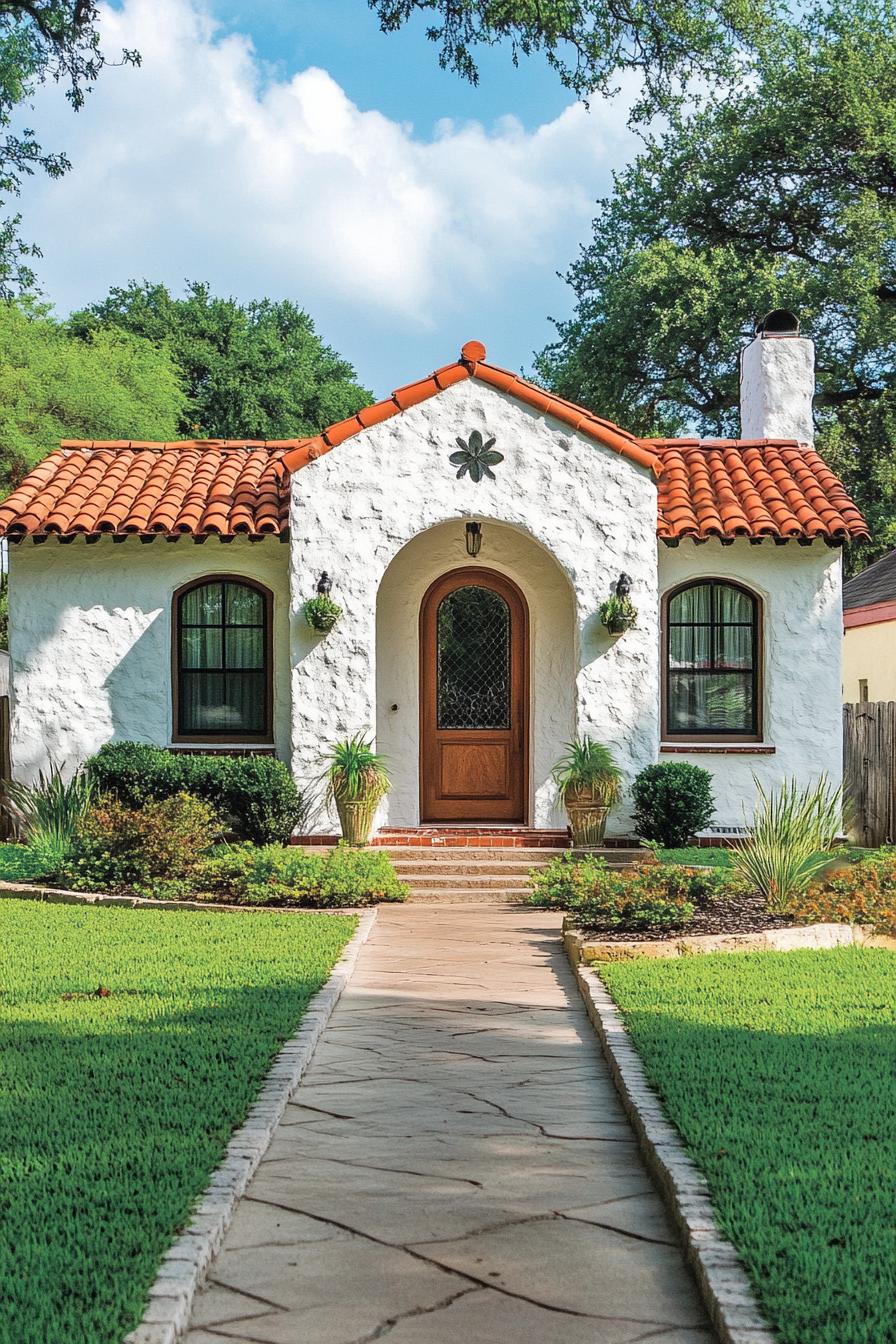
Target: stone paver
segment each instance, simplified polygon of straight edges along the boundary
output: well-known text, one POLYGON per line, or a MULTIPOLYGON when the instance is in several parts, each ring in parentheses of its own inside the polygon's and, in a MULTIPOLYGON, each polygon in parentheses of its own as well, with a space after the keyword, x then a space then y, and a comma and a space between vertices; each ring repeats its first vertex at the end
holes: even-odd
POLYGON ((302 1082, 242 1202, 193 1312, 186 1344, 373 1344, 546 1344, 713 1344, 714 1338, 663 1208, 646 1173, 559 945, 559 916, 525 909, 469 905, 458 907, 385 907, 302 1082))

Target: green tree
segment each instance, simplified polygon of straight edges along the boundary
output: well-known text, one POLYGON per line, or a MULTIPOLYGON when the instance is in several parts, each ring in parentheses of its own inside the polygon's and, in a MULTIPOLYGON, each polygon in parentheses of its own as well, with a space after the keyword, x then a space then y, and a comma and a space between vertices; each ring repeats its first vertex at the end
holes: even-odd
MULTIPOLYGON (((36 245, 20 238, 20 216, 8 214, 8 201, 19 194, 23 178, 41 170, 57 178, 71 166, 64 153, 47 151, 38 143, 32 129, 11 130, 13 119, 41 83, 51 80, 66 85, 66 97, 77 111, 107 61, 100 47, 97 3, 87 0, 0 0, 0 298, 32 288, 35 279, 29 261, 41 253, 36 245)), ((123 63, 140 64, 138 52, 126 50, 121 53, 123 63)))
POLYGON ((479 82, 476 49, 508 42, 515 64, 520 57, 542 52, 564 85, 580 97, 612 93, 616 76, 625 69, 642 73, 647 85, 640 112, 666 102, 677 87, 696 78, 731 79, 741 69, 739 54, 757 45, 774 26, 778 0, 593 0, 368 0, 384 32, 397 31, 419 14, 429 17, 428 38, 439 45, 439 64, 475 84, 479 82))
POLYGON ((573 317, 558 324, 558 340, 537 357, 536 369, 546 384, 641 433, 729 433, 737 428, 737 354, 757 318, 777 306, 794 310, 817 345, 817 442, 861 505, 874 531, 874 544, 858 550, 854 564, 896 544, 896 9, 892 0, 863 0, 805 14, 800 25, 780 33, 751 80, 693 113, 674 113, 665 132, 648 137, 643 154, 616 177, 614 195, 600 204, 593 238, 567 273, 575 298, 573 317))
POLYGON ((164 285, 145 282, 112 289, 106 299, 71 317, 71 331, 81 335, 119 328, 170 350, 187 389, 187 404, 179 427, 189 437, 277 439, 315 434, 327 425, 351 415, 371 400, 370 394, 357 383, 354 369, 321 341, 308 314, 289 301, 262 300, 245 304, 213 296, 205 283, 190 283, 183 298, 174 298, 164 285))
POLYGON ((58 322, 41 311, 30 311, 8 300, 0 303, 0 489, 4 494, 64 438, 142 438, 167 440, 176 437, 185 397, 169 353, 138 337, 117 330, 97 331, 85 339, 76 339, 58 322))

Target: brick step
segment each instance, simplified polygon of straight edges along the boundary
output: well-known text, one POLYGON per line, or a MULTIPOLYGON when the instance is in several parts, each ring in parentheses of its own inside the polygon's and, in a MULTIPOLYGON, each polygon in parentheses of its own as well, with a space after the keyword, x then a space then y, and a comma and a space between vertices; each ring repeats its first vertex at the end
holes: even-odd
POLYGON ((566 830, 537 830, 532 828, 486 827, 430 828, 429 827, 386 829, 378 833, 371 842, 376 847, 410 846, 425 849, 484 848, 506 849, 531 848, 554 850, 567 848, 570 844, 566 830))

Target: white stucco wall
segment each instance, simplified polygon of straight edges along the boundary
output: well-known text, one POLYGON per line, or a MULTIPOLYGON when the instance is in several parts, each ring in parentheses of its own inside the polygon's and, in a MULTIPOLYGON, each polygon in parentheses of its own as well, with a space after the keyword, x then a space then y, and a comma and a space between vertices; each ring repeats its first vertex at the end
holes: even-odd
MULTIPOLYGON (((413 537, 451 519, 461 546, 464 518, 479 518, 485 527, 481 564, 490 561, 490 522, 502 522, 528 536, 553 557, 571 586, 574 606, 574 727, 612 745, 628 778, 655 758, 658 729, 656 542, 656 488, 651 472, 477 381, 470 379, 355 437, 294 475, 291 549, 293 700, 293 769, 300 782, 320 775, 322 753, 332 741, 362 729, 391 735, 392 770, 401 777, 401 791, 382 809, 394 826, 416 824, 419 810, 409 771, 418 769, 413 733, 386 726, 377 711, 377 595, 388 566, 413 537), (493 481, 458 480, 448 457, 473 428, 496 438, 495 448, 504 454, 493 481), (632 597, 642 615, 637 629, 612 642, 600 626, 597 609, 612 590, 621 570, 633 577, 632 597), (300 613, 323 568, 334 577, 333 597, 344 609, 343 619, 326 638, 313 635, 300 613)), ((545 750, 539 758, 529 817, 546 824, 545 750)), ((508 555, 506 572, 521 585, 532 603, 540 600, 534 574, 517 572, 523 561, 521 551, 508 555)), ((402 639, 416 639, 418 610, 408 603, 402 618, 412 628, 402 639)), ((333 819, 320 818, 321 830, 330 828, 333 819)))
POLYGON ((10 548, 10 648, 13 684, 12 753, 15 777, 28 781, 53 761, 71 771, 109 739, 129 739, 168 745, 171 739, 171 607, 173 591, 197 577, 222 573, 244 575, 268 586, 273 592, 274 656, 274 730, 278 754, 289 760, 288 548, 272 538, 253 545, 239 538, 224 546, 211 537, 203 546, 186 539, 170 544, 161 538, 146 546, 134 538, 117 545, 109 537, 89 546, 81 539, 64 546, 51 539, 38 547, 27 541, 10 548))
POLYGON ((757 337, 741 353, 740 380, 741 435, 745 438, 784 437, 810 443, 815 439, 812 406, 815 387, 815 357, 813 341, 802 337, 757 337))
POLYGON ((699 547, 684 542, 677 548, 659 547, 660 596, 684 581, 702 577, 734 578, 756 593, 763 601, 763 743, 776 747, 773 755, 708 753, 661 755, 662 760, 690 760, 712 772, 716 799, 716 824, 743 826, 745 804, 749 814, 756 793, 753 774, 769 789, 792 777, 806 785, 825 773, 838 786, 842 776, 841 673, 841 554, 819 542, 804 548, 792 542, 781 548, 768 543, 752 547, 745 539, 725 548, 716 540, 699 547))
POLYGON ((463 527, 451 521, 416 536, 399 552, 384 574, 378 594, 376 727, 378 745, 389 761, 393 787, 383 806, 382 821, 419 817, 419 651, 418 622, 422 600, 431 582, 452 569, 481 566, 510 576, 521 589, 528 605, 530 661, 530 792, 534 822, 539 827, 566 825, 562 809, 558 809, 550 773, 564 746, 575 734, 575 686, 577 673, 574 596, 570 582, 553 557, 527 534, 498 523, 485 524, 482 554, 473 562, 466 553, 463 527))

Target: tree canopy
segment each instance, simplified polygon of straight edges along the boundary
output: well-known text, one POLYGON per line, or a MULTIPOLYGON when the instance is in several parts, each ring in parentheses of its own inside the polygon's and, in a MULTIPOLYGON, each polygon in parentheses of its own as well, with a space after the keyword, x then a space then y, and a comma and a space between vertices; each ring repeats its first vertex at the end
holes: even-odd
POLYGON ((697 79, 730 79, 740 69, 739 53, 755 46, 774 25, 778 0, 641 0, 635 4, 622 0, 459 0, 368 0, 385 32, 397 31, 419 14, 429 17, 428 37, 439 46, 439 64, 478 84, 477 48, 509 42, 514 60, 541 52, 565 86, 580 97, 612 92, 615 78, 622 70, 636 70, 646 78, 646 93, 639 106, 642 112, 665 102, 677 87, 697 79))
POLYGON ((185 400, 174 363, 166 350, 119 330, 97 331, 85 339, 74 338, 64 325, 41 311, 30 311, 8 300, 0 303, 0 489, 4 494, 64 438, 123 438, 174 439, 185 400))
POLYGON ((665 131, 647 138, 644 152, 616 177, 613 197, 600 203, 592 239, 567 273, 576 300, 572 319, 558 323, 558 340, 536 358, 537 372, 551 387, 640 433, 729 433, 737 428, 738 351, 763 313, 778 307, 793 309, 816 344, 818 388, 816 407, 819 447, 840 472, 872 526, 876 542, 860 559, 896 544, 896 10, 892 0, 861 0, 805 14, 800 24, 782 31, 751 79, 696 112, 673 112, 665 131))
POLYGON ((70 327, 75 334, 90 335, 102 330, 119 330, 139 336, 170 352, 186 389, 186 404, 179 422, 180 433, 186 437, 281 438, 310 435, 370 404, 370 394, 357 383, 354 369, 319 338, 309 315, 290 301, 265 299, 242 304, 231 298, 215 298, 206 284, 190 283, 183 298, 173 297, 164 285, 144 282, 113 289, 105 299, 71 316, 70 327))
MULTIPOLYGON (((81 107, 85 97, 107 61, 100 47, 97 4, 90 0, 0 0, 0 298, 32 287, 35 278, 29 261, 40 254, 39 247, 20 238, 20 216, 8 214, 7 201, 18 195, 24 178, 39 170, 59 178, 71 166, 65 153, 43 149, 31 129, 11 130, 14 115, 40 85, 48 80, 64 84, 67 98, 75 110, 81 107)), ((139 65, 139 53, 127 49, 120 54, 122 62, 139 65)))

